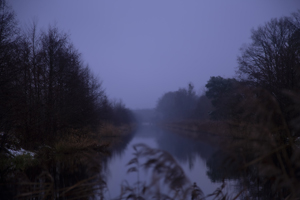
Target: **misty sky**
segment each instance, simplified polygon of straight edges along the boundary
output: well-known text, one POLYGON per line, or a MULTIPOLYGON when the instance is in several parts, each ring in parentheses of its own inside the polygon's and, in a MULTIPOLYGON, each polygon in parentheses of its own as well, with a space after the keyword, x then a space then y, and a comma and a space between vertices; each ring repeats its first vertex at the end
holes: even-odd
POLYGON ((300 9, 300 0, 176 0, 46 0, 8 0, 16 14, 22 29, 31 24, 33 20, 37 18, 39 28, 47 29, 49 24, 55 24, 61 30, 69 34, 72 42, 82 55, 83 59, 97 76, 103 81, 103 86, 110 99, 122 99, 126 106, 131 109, 142 108, 154 108, 158 98, 168 91, 174 91, 181 87, 186 87, 189 82, 193 83, 198 94, 202 91, 210 76, 233 77, 237 64, 237 57, 239 53, 239 49, 242 45, 250 42, 251 29, 263 24, 272 18, 286 16, 300 9))

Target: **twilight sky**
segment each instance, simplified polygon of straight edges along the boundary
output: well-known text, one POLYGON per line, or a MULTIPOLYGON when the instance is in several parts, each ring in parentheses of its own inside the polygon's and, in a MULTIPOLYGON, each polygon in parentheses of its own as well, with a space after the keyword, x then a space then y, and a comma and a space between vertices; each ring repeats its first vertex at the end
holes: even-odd
POLYGON ((59 29, 69 34, 72 42, 82 55, 83 60, 88 63, 94 74, 102 80, 106 92, 110 99, 122 99, 126 106, 131 109, 155 107, 158 98, 168 91, 174 91, 181 87, 186 87, 189 82, 193 83, 198 94, 202 91, 210 76, 222 76, 228 78, 233 76, 237 65, 236 59, 239 54, 239 49, 242 45, 250 42, 251 29, 263 24, 272 18, 286 16, 300 9, 300 0, 294 0, 168 0, 47 0, 8 0, 16 14, 21 28, 30 25, 34 19, 38 19, 38 26, 42 29, 47 29, 49 24, 56 24, 59 29))

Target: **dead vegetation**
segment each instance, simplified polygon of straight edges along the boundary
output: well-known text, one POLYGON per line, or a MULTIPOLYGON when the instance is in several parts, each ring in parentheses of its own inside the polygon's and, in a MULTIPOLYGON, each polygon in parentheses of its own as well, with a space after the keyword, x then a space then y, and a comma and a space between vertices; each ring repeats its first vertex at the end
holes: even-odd
POLYGON ((107 188, 104 178, 101 174, 102 170, 101 160, 110 154, 108 148, 113 141, 116 142, 122 136, 128 134, 133 129, 129 126, 120 127, 115 127, 111 125, 105 125, 100 128, 101 133, 107 136, 114 136, 108 140, 101 134, 97 134, 88 130, 69 130, 64 133, 62 137, 57 138, 55 143, 51 145, 42 145, 35 151, 33 156, 28 155, 12 156, 8 154, 1 154, 1 161, 0 166, 1 174, 1 178, 0 182, 5 184, 0 186, 1 199, 84 199, 94 197, 104 198, 103 195, 107 188), (11 163, 17 163, 14 165, 11 163))
POLYGON ((139 200, 152 198, 153 199, 181 199, 179 200, 189 199, 192 197, 193 200, 198 200, 205 199, 204 195, 200 188, 195 183, 192 185, 186 176, 183 170, 173 157, 173 156, 166 152, 158 149, 151 148, 144 144, 137 144, 132 147, 135 149, 134 156, 127 164, 129 168, 126 173, 137 173, 137 181, 134 185, 130 185, 125 181, 122 186, 121 191, 120 197, 117 199, 128 199, 139 200), (145 170, 151 173, 150 183, 145 180, 140 180, 139 176, 140 170, 145 170))

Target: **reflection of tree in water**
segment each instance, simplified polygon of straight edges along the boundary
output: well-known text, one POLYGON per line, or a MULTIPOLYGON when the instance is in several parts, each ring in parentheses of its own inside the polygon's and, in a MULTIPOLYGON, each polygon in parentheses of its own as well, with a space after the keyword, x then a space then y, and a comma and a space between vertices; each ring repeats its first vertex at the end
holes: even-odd
POLYGON ((211 181, 220 183, 225 181, 233 181, 237 184, 235 186, 237 193, 240 193, 240 198, 243 199, 280 199, 280 192, 274 190, 274 184, 273 179, 267 179, 263 178, 262 173, 262 168, 258 165, 251 165, 245 168, 245 163, 248 163, 253 160, 253 156, 249 151, 246 155, 245 152, 241 153, 230 154, 229 152, 225 153, 224 150, 215 152, 208 160, 207 165, 208 169, 207 174, 211 181))
POLYGON ((197 157, 198 156, 199 156, 204 160, 205 160, 209 159, 215 150, 215 149, 210 146, 210 145, 200 141, 196 141, 189 138, 184 137, 174 133, 165 132, 161 132, 158 136, 157 141, 158 144, 160 149, 164 150, 169 152, 174 156, 181 162, 188 162, 191 170, 197 157))
MULTIPOLYGON (((244 165, 242 164, 244 160, 242 156, 238 156, 236 155, 233 157, 227 153, 226 154, 223 149, 216 152, 208 159, 207 164, 208 171, 207 172, 208 177, 210 178, 212 182, 224 183, 224 188, 229 181, 233 181, 237 183, 236 186, 237 193, 243 191, 246 187, 252 197, 258 197, 254 195, 255 190, 255 184, 257 181, 257 173, 253 167, 245 169, 241 167, 244 165), (251 189, 254 189, 252 192, 251 189), (254 175, 255 173, 256 177, 254 175)), ((240 195, 243 196, 243 194, 240 195)), ((226 194, 229 195, 231 194, 226 194)))
POLYGON ((208 169, 207 174, 209 178, 210 178, 212 182, 223 182, 224 179, 227 179, 236 180, 240 178, 239 172, 239 168, 236 162, 232 162, 234 161, 227 156, 223 151, 220 150, 216 152, 207 160, 207 167, 208 169))
POLYGON ((125 150, 128 146, 128 145, 133 138, 135 134, 129 134, 117 139, 117 140, 114 145, 112 145, 109 149, 109 155, 106 156, 101 159, 102 167, 103 170, 102 171, 106 173, 104 174, 109 174, 111 173, 108 167, 108 164, 111 159, 117 156, 120 157, 124 156, 125 150))

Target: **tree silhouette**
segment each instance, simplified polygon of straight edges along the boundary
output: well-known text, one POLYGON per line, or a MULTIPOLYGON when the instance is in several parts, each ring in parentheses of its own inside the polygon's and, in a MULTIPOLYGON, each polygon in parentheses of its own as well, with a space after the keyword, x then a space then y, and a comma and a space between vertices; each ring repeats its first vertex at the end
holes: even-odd
POLYGON ((6 134, 10 131, 25 145, 34 145, 36 142, 41 143, 50 143, 70 129, 80 129, 87 128, 95 130, 101 121, 114 121, 112 108, 112 104, 108 101, 100 82, 91 72, 81 59, 81 55, 71 42, 68 35, 60 31, 55 26, 51 26, 46 30, 41 32, 37 32, 37 24, 35 23, 25 31, 19 32, 14 17, 13 11, 7 6, 5 1, 1 1, 0 15, 1 19, 0 36, 0 106, 0 131, 6 134))
POLYGON ((237 80, 228 78, 228 79, 223 78, 219 76, 217 77, 211 77, 209 81, 207 82, 206 87, 207 88, 206 95, 211 101, 212 104, 215 108, 215 110, 210 113, 212 119, 226 119, 230 118, 233 119, 238 118, 239 108, 238 110, 237 105, 241 102, 243 98, 242 94, 238 91, 238 87, 240 83, 237 80))
POLYGON ((292 17, 285 17, 278 19, 273 19, 265 24, 252 31, 252 43, 241 50, 241 56, 238 57, 238 62, 239 64, 237 72, 241 80, 245 80, 247 83, 256 87, 261 87, 269 91, 278 101, 288 117, 287 109, 291 104, 291 102, 287 96, 283 94, 283 91, 299 91, 299 85, 300 47, 300 20, 299 22, 300 14, 300 10, 298 13, 294 13, 292 17))
MULTIPOLYGON (((19 30, 17 27, 17 23, 15 19, 15 15, 14 13, 4 0, 0 0, 0 132, 4 132, 4 139, 7 133, 11 130, 15 123, 13 111, 16 108, 13 106, 17 100, 17 96, 12 93, 17 92, 18 88, 14 86, 14 82, 18 80, 17 74, 19 71, 18 67, 16 66, 18 54, 18 50, 19 30)), ((3 138, 2 143, 5 142, 3 138)))

